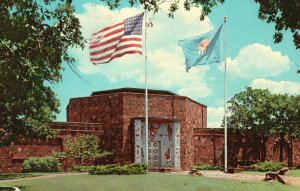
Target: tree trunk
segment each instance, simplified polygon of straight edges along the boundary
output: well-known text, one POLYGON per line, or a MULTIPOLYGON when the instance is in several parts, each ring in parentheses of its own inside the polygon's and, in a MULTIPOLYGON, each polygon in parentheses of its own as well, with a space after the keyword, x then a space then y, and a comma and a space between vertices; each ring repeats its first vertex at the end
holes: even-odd
POLYGON ((291 167, 293 166, 293 140, 294 139, 290 138, 290 145, 288 147, 289 151, 288 166, 291 167))
POLYGON ((281 135, 280 138, 280 142, 279 140, 280 146, 279 144, 280 148, 280 162, 283 162, 283 147, 284 139, 281 135))
POLYGON ((265 161, 266 159, 266 146, 267 138, 263 138, 261 145, 261 161, 265 161))

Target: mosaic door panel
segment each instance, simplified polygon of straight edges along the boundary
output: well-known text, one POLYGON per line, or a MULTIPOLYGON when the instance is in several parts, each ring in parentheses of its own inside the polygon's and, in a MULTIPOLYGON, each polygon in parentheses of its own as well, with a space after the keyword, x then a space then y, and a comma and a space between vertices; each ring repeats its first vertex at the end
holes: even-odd
POLYGON ((150 141, 148 144, 148 162, 150 166, 151 167, 153 168, 160 167, 160 142, 156 141, 150 141))

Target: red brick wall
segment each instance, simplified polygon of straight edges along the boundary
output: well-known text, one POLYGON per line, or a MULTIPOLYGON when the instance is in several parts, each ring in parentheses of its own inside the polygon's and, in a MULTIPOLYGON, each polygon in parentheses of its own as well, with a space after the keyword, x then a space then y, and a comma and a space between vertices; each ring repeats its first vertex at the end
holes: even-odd
MULTIPOLYGON (((224 165, 224 133, 223 129, 194 129, 195 136, 194 139, 194 151, 195 155, 194 162, 195 164, 200 163, 205 163, 213 165, 224 165)), ((262 158, 262 150, 263 146, 259 143, 252 142, 245 137, 236 132, 229 130, 228 133, 228 165, 234 167, 240 165, 248 165, 256 162, 260 162, 262 158)), ((283 162, 290 166, 300 166, 300 140, 292 140, 292 145, 290 141, 284 144, 283 149, 283 162)), ((266 156, 265 160, 271 160, 279 162, 280 161, 279 138, 270 138, 266 144, 266 156)))
MULTIPOLYGON (((136 117, 145 117, 145 99, 144 94, 124 93, 123 94, 123 138, 124 146, 123 144, 124 152, 124 163, 131 163, 132 161, 133 150, 132 149, 132 126, 130 126, 131 120, 136 117)), ((148 117, 157 117, 174 118, 173 103, 174 96, 166 95, 148 95, 148 117)))
POLYGON ((102 150, 113 152, 117 163, 122 163, 122 150, 123 144, 122 139, 123 135, 122 114, 123 111, 122 106, 123 99, 121 93, 115 93, 111 94, 107 94, 87 97, 70 99, 67 111, 67 116, 68 122, 81 122, 98 123, 102 124, 104 132, 103 136, 101 138, 104 143, 100 145, 102 150))
POLYGON ((0 173, 4 173, 21 172, 23 160, 28 158, 31 157, 41 157, 45 156, 50 155, 55 152, 61 152, 61 139, 52 139, 47 141, 37 140, 27 141, 17 145, 13 145, 5 147, 0 147, 0 173))
MULTIPOLYGON (((75 98, 70 100, 67 111, 68 113, 68 122, 91 122, 102 123, 104 128, 104 140, 105 150, 115 153, 115 159, 117 163, 124 164, 132 163, 133 150, 132 152, 132 127, 131 123, 133 118, 140 117, 144 117, 145 113, 145 98, 143 93, 121 92, 114 93, 80 98, 75 98)), ((206 117, 206 106, 200 104, 186 97, 174 95, 149 94, 148 102, 149 112, 149 117, 174 118, 179 120, 181 128, 181 149, 181 161, 183 169, 189 168, 193 163, 194 156, 193 139, 193 128, 205 127, 207 126, 206 117)))
MULTIPOLYGON (((149 117, 153 117, 172 118, 178 119, 180 123, 181 139, 181 167, 185 170, 189 168, 193 165, 194 158, 193 137, 193 128, 200 127, 207 127, 206 120, 202 119, 206 116, 206 106, 201 105, 185 97, 180 96, 168 95, 149 95, 148 101, 149 113, 149 117)), ((123 131, 124 153, 124 163, 131 163, 133 154, 132 147, 132 130, 130 124, 132 118, 139 117, 144 117, 144 111, 145 99, 143 94, 123 93, 123 123, 124 127, 123 131)))
POLYGON ((194 163, 196 164, 200 163, 204 163, 214 165, 222 165, 224 160, 223 159, 223 149, 224 139, 222 134, 216 132, 216 131, 209 129, 201 130, 203 129, 198 129, 194 130, 195 135, 194 138, 194 154, 195 152, 194 163))
POLYGON ((203 111, 203 106, 200 105, 193 102, 188 99, 184 99, 184 107, 185 109, 181 119, 180 118, 181 126, 181 140, 180 138, 181 144, 181 168, 184 170, 190 169, 189 168, 194 165, 194 140, 194 133, 193 129, 196 128, 201 128, 206 127, 206 124, 204 124, 203 115, 205 115, 201 112, 203 111))
POLYGON ((64 147, 64 141, 67 136, 78 136, 82 134, 92 134, 96 135, 99 139, 99 145, 106 145, 101 143, 104 133, 102 124, 98 123, 73 123, 57 122, 53 122, 49 124, 53 129, 58 131, 56 139, 42 140, 24 140, 19 144, 6 147, 0 147, 0 173, 11 172, 20 172, 24 159, 28 159, 30 157, 42 157, 51 155, 54 152, 59 152, 63 151, 64 147))

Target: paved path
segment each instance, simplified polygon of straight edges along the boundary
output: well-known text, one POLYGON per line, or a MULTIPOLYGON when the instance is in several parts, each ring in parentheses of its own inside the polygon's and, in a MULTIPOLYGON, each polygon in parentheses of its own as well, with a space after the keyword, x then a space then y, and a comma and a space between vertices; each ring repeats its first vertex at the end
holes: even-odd
MULTIPOLYGON (((252 180, 261 181, 266 177, 261 175, 245 174, 239 173, 231 174, 225 173, 221 171, 199 171, 205 177, 213 178, 230 179, 243 180, 247 181, 252 180)), ((298 177, 284 176, 283 178, 287 183, 288 184, 293 185, 300 186, 300 177, 298 177)), ((184 174, 188 175, 188 171, 183 171, 181 172, 173 172, 179 174, 184 174)))

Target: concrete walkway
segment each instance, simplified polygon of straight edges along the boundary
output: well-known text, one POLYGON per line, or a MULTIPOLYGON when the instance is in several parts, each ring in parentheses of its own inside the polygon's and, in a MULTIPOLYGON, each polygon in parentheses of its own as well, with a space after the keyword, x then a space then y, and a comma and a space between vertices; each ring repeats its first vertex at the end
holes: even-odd
MULTIPOLYGON (((221 171, 199 171, 205 177, 213 178, 230 179, 240 180, 249 181, 253 180, 256 181, 263 181, 265 177, 265 176, 260 175, 246 174, 239 173, 231 174, 225 173, 221 171)), ((300 186, 300 177, 298 177, 284 176, 283 179, 290 185, 300 186)), ((183 174, 188 175, 188 171, 182 171, 180 172, 172 172, 178 174, 183 174)))

